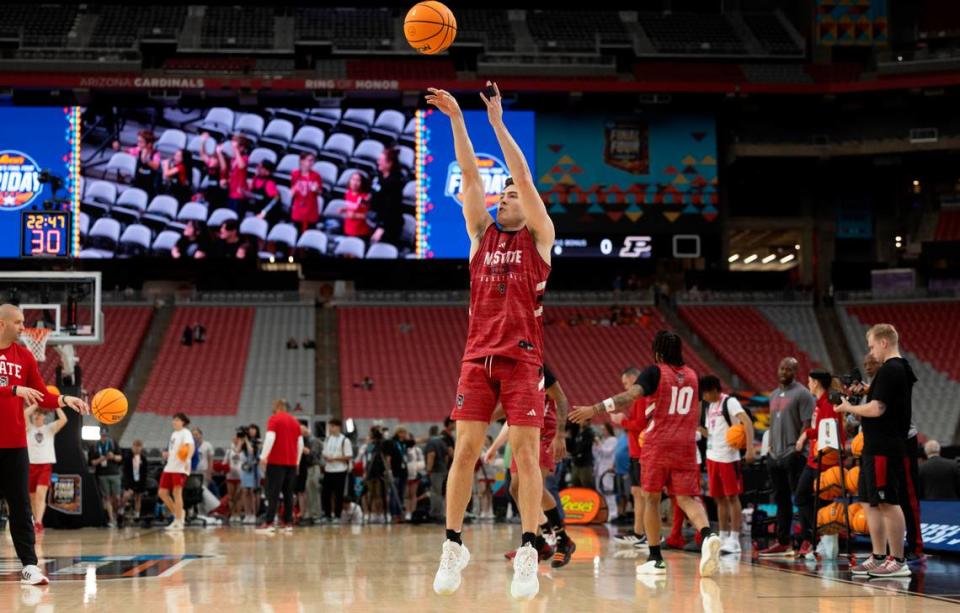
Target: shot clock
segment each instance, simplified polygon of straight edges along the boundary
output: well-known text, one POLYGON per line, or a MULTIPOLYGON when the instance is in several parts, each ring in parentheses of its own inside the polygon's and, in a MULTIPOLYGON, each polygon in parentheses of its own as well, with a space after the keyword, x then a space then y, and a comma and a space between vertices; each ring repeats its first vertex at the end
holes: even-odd
POLYGON ((23 211, 21 215, 21 257, 69 257, 73 236, 73 228, 71 214, 66 211, 23 211))

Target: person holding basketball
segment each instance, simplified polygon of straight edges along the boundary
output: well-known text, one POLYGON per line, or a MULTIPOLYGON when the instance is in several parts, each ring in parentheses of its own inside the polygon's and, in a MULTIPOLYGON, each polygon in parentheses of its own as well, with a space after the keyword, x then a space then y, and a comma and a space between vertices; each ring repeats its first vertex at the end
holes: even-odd
POLYGON ((17 343, 24 329, 23 311, 11 304, 2 304, 0 308, 0 493, 7 502, 11 536, 18 557, 22 563, 21 583, 28 585, 44 585, 49 582, 37 565, 38 561, 35 549, 35 535, 29 496, 29 457, 27 448, 26 425, 23 409, 24 403, 33 403, 46 410, 69 407, 81 414, 89 414, 89 407, 82 399, 70 396, 52 394, 47 391, 32 353, 17 343))
POLYGON ((184 512, 182 492, 187 477, 191 471, 190 461, 193 455, 195 444, 192 434, 186 427, 190 422, 189 418, 182 412, 178 412, 172 417, 173 431, 169 440, 168 449, 162 453, 166 462, 159 484, 158 496, 167 508, 173 513, 174 521, 165 528, 171 531, 179 531, 184 529, 184 512))
POLYGON ((488 82, 487 95, 480 94, 512 177, 505 181, 495 221, 487 212, 483 184, 462 111, 453 96, 444 90, 430 88, 426 101, 450 118, 458 163, 462 172, 463 213, 470 242, 471 293, 468 335, 452 418, 456 420, 457 434, 452 466, 448 477, 446 508, 446 538, 434 584, 436 594, 452 594, 461 586, 461 574, 471 557, 461 538, 463 519, 471 494, 474 472, 496 404, 502 403, 510 429, 509 438, 518 466, 520 511, 522 527, 521 545, 513 562, 515 570, 510 592, 515 599, 533 599, 539 591, 538 558, 535 542, 541 508, 542 482, 539 465, 540 433, 544 418, 543 335, 542 302, 549 272, 555 231, 523 154, 504 123, 500 92, 495 84, 488 82))
POLYGON ((655 408, 647 417, 648 425, 645 431, 641 459, 642 469, 641 480, 644 497, 645 530, 650 543, 648 561, 636 570, 639 575, 667 575, 659 544, 654 545, 661 533, 660 498, 665 487, 702 536, 700 571, 702 577, 710 577, 718 571, 721 540, 710 528, 705 508, 695 497, 700 494, 700 474, 697 458, 696 435, 699 424, 698 381, 696 373, 689 367, 684 365, 681 338, 675 333, 662 330, 656 334, 653 342, 654 364, 643 371, 627 391, 591 406, 576 406, 570 416, 571 421, 582 424, 605 413, 625 413, 641 397, 656 397, 655 408))
POLYGON ((47 424, 45 413, 38 411, 37 404, 31 403, 24 410, 25 419, 30 420, 27 429, 27 442, 30 461, 30 470, 29 489, 34 520, 35 533, 43 532, 43 519, 46 507, 46 495, 51 482, 52 469, 57 460, 54 445, 54 437, 67 423, 67 417, 61 408, 56 408, 57 420, 47 424))

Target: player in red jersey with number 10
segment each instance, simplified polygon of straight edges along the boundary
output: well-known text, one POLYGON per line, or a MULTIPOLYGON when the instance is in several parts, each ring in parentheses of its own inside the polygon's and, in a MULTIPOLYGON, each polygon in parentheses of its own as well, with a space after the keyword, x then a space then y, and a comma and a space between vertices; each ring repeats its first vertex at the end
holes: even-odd
POLYGON ((700 567, 701 576, 707 577, 717 573, 721 539, 711 530, 705 508, 695 497, 700 494, 700 474, 695 441, 699 420, 698 376, 690 367, 684 365, 681 339, 676 333, 660 330, 653 340, 654 365, 641 372, 636 383, 625 392, 592 406, 575 407, 570 416, 571 422, 584 423, 604 413, 624 413, 641 397, 654 397, 655 410, 648 415, 641 458, 641 485, 644 503, 644 523, 651 550, 648 561, 637 570, 640 575, 666 575, 666 566, 660 551, 661 520, 659 506, 663 489, 676 498, 677 503, 703 537, 700 567))
POLYGON ((504 123, 500 92, 495 84, 488 82, 487 95, 480 94, 512 177, 506 181, 494 222, 485 206, 485 196, 478 165, 462 113, 454 97, 444 90, 431 89, 425 100, 451 119, 456 155, 462 174, 462 207, 470 242, 470 262, 471 292, 467 340, 452 418, 457 421, 457 445, 447 484, 446 515, 446 539, 433 589, 439 594, 453 594, 461 584, 461 573, 471 558, 460 537, 464 514, 471 495, 473 474, 495 406, 501 402, 510 427, 509 439, 518 467, 522 541, 514 560, 514 575, 510 591, 515 599, 533 599, 540 589, 537 575, 538 553, 534 547, 540 513, 542 482, 539 466, 540 433, 544 417, 544 395, 542 299, 550 269, 550 260, 555 232, 524 156, 504 123))

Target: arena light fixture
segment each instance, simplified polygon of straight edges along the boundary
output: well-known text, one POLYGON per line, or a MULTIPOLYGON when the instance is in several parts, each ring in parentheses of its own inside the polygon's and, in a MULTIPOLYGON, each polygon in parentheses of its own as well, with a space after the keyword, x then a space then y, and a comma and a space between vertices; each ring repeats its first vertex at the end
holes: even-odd
POLYGON ((745 264, 749 264, 757 260, 759 256, 756 254, 752 254, 743 260, 744 265, 745 264))
POLYGON ((732 255, 728 257, 728 262, 731 263, 735 262, 740 258, 739 254, 732 254, 732 255))
POLYGON ((898 242, 902 242, 902 240, 903 240, 901 235, 897 235, 896 237, 895 235, 895 241, 898 242))
POLYGON ((801 249, 801 245, 798 243, 794 245, 795 250, 799 251, 801 249))
POLYGON ((796 255, 792 254, 787 254, 787 255, 783 257, 779 260, 781 264, 785 264, 790 262, 794 260, 796 255))
POLYGON ((764 257, 761 261, 763 264, 767 264, 771 262, 776 259, 777 256, 774 254, 768 254, 770 255, 764 257))

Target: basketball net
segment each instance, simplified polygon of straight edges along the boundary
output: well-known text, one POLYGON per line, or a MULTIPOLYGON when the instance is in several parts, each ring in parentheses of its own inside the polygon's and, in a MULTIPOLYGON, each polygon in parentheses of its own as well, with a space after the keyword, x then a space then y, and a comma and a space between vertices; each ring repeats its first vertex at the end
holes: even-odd
POLYGON ((45 361, 47 340, 53 330, 42 328, 25 328, 22 333, 20 338, 23 343, 31 352, 35 357, 38 362, 45 361))

